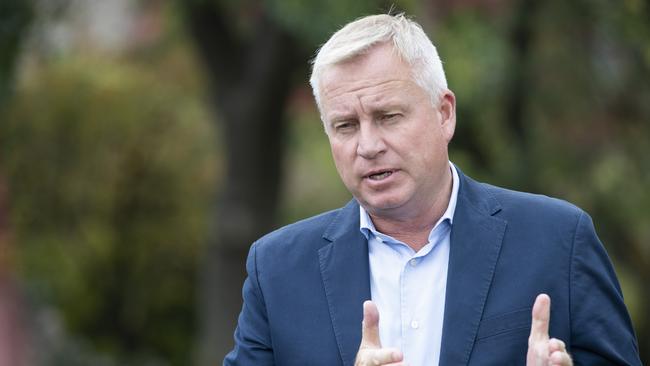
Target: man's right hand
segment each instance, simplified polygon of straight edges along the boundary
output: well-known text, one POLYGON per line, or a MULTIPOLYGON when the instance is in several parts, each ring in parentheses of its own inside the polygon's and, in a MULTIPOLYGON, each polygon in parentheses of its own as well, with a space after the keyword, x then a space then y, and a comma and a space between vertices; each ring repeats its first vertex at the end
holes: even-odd
POLYGON ((531 331, 529 338, 529 345, 527 355, 527 366, 573 366, 572 360, 566 349, 564 342, 558 339, 553 338, 549 338, 550 308, 550 297, 544 293, 537 296, 533 306, 532 315, 531 331))
POLYGON ((365 301, 363 305, 362 337, 360 346, 356 357, 355 366, 363 366, 370 365, 375 366, 380 365, 401 366, 406 365, 403 361, 403 355, 401 351, 395 348, 382 348, 379 333, 379 314, 376 305, 371 301, 365 301))

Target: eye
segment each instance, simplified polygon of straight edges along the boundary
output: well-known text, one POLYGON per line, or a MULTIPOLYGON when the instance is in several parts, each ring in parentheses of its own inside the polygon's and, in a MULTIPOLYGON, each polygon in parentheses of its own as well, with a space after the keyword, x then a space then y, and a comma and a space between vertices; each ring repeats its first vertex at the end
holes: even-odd
POLYGON ((388 122, 397 120, 402 115, 399 113, 384 113, 380 115, 380 120, 388 122))
POLYGON ((356 126, 356 124, 352 121, 341 121, 333 124, 333 127, 336 132, 343 133, 353 131, 356 126))

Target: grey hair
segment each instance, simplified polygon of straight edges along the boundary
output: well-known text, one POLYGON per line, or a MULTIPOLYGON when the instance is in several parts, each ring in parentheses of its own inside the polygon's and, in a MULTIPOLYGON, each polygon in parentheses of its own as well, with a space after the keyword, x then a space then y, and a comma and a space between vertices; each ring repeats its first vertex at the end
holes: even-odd
POLYGON ((391 41, 399 56, 411 66, 414 81, 429 94, 434 105, 440 97, 447 89, 447 83, 441 60, 436 49, 419 24, 401 14, 394 15, 380 14, 360 18, 346 25, 335 33, 319 50, 313 62, 312 71, 310 82, 317 105, 321 109, 320 88, 320 79, 323 72, 328 66, 334 65, 351 59, 367 52, 374 46, 391 41))

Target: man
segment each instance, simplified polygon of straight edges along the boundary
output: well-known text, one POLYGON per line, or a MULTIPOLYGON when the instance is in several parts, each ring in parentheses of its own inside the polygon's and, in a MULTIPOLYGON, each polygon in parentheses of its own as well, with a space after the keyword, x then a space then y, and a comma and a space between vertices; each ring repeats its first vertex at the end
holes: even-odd
POLYGON ((455 129, 455 96, 447 87, 442 66, 434 46, 416 23, 402 16, 379 15, 362 18, 343 27, 321 48, 314 62, 311 82, 338 172, 354 198, 347 206, 288 226, 263 237, 252 246, 247 263, 248 276, 243 289, 244 303, 235 335, 235 349, 224 359, 224 365, 353 365, 572 365, 640 365, 636 341, 615 274, 588 215, 571 204, 546 197, 511 191, 473 181, 449 161, 447 148, 455 129))

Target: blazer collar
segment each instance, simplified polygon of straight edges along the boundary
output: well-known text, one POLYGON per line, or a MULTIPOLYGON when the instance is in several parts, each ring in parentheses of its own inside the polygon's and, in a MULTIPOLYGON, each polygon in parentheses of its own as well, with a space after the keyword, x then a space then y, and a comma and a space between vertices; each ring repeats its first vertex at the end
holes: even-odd
POLYGON ((319 250, 319 264, 333 328, 343 365, 353 365, 361 339, 361 323, 363 319, 362 303, 370 298, 370 290, 368 248, 366 239, 359 229, 359 207, 356 200, 352 200, 341 210, 326 230, 322 238, 331 242, 319 250))
POLYGON ((451 233, 449 264, 447 282, 440 365, 468 364, 489 290, 491 285, 507 222, 493 215, 502 210, 499 203, 482 184, 474 181, 458 170, 460 179, 458 201, 451 233))

